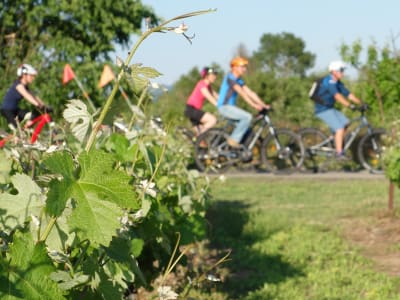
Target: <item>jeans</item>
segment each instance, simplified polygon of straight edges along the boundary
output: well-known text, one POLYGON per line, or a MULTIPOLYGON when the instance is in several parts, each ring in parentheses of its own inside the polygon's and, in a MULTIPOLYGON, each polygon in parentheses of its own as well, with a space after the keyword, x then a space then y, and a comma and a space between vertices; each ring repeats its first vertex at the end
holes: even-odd
POLYGON ((252 119, 252 115, 244 110, 236 106, 230 105, 224 105, 219 107, 219 113, 224 117, 231 120, 237 121, 235 125, 235 127, 232 133, 231 134, 231 138, 237 142, 238 142, 239 144, 250 125, 252 119))

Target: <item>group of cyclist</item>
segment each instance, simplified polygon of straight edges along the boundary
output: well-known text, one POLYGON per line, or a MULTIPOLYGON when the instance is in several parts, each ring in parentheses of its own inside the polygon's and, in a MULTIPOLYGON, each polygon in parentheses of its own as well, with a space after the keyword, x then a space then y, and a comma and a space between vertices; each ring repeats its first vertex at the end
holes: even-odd
MULTIPOLYGON (((223 117, 235 121, 235 127, 228 140, 228 144, 234 148, 240 147, 240 143, 252 120, 252 115, 237 105, 238 95, 257 111, 270 108, 257 94, 246 85, 243 76, 246 72, 249 60, 239 56, 232 59, 230 63, 230 71, 225 75, 218 93, 213 89, 212 85, 215 81, 218 73, 214 68, 206 67, 201 70, 201 78, 197 83, 186 103, 185 114, 191 121, 198 135, 213 127, 217 121, 216 117, 212 114, 203 110, 203 104, 206 99, 215 106, 223 117)), ((352 110, 356 108, 355 104, 361 105, 362 101, 347 89, 341 80, 347 66, 341 61, 334 61, 329 64, 329 74, 323 78, 318 94, 324 103, 315 103, 315 115, 329 126, 330 130, 335 136, 336 156, 338 160, 346 159, 343 150, 343 140, 346 127, 349 121, 345 115, 334 107, 336 101, 352 110)), ((44 108, 45 104, 40 98, 30 91, 29 86, 34 80, 37 74, 37 70, 29 64, 22 64, 17 70, 17 78, 5 94, 0 110, 2 116, 6 119, 8 124, 17 127, 17 121, 22 121, 28 111, 20 108, 19 103, 23 98, 35 107, 32 113, 31 121, 39 114, 39 110, 44 108)), ((28 120, 26 126, 30 125, 28 120)))
MULTIPOLYGON (((185 116, 189 118, 195 128, 199 128, 196 132, 197 136, 216 124, 216 118, 210 113, 202 110, 204 101, 206 99, 216 106, 219 112, 224 118, 235 121, 235 127, 228 140, 228 144, 234 148, 240 147, 240 143, 248 128, 252 119, 252 115, 236 105, 238 96, 239 96, 257 111, 270 108, 270 106, 262 101, 259 96, 246 85, 243 78, 248 66, 248 60, 242 57, 234 57, 230 63, 230 70, 223 80, 218 93, 214 91, 211 85, 215 82, 217 73, 214 69, 206 67, 201 72, 201 78, 186 103, 185 116)), ((337 102, 353 110, 357 107, 353 104, 362 105, 362 101, 347 89, 341 80, 344 74, 346 66, 342 61, 332 61, 328 66, 329 73, 322 80, 318 93, 319 98, 323 99, 323 103, 315 103, 315 115, 329 126, 331 131, 335 136, 336 157, 339 161, 347 159, 343 152, 343 140, 346 127, 349 121, 343 113, 334 107, 335 103, 337 102)))

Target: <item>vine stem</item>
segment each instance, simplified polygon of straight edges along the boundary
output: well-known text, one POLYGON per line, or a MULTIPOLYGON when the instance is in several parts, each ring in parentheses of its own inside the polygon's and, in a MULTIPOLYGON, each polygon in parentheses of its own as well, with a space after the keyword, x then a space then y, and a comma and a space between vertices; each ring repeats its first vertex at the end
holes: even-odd
POLYGON ((104 106, 98 119, 95 123, 86 145, 85 149, 88 153, 93 145, 96 137, 100 129, 102 123, 106 115, 110 108, 116 94, 119 89, 120 81, 126 71, 127 67, 132 59, 138 48, 146 38, 155 32, 159 32, 171 30, 165 26, 174 21, 190 17, 212 12, 217 11, 214 9, 210 9, 208 10, 203 10, 185 14, 175 17, 166 21, 155 27, 148 30, 141 35, 139 39, 135 44, 129 54, 125 62, 122 66, 114 86, 104 106))
POLYGON ((40 241, 45 241, 50 233, 57 220, 57 217, 51 217, 51 218, 41 238, 40 237, 40 241))

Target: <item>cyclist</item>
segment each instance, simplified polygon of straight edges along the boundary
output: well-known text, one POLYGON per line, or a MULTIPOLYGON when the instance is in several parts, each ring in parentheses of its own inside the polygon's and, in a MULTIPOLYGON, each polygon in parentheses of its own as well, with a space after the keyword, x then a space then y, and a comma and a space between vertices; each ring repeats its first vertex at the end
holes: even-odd
POLYGON ((328 125, 331 131, 335 136, 336 158, 339 160, 347 160, 347 159, 343 152, 343 142, 346 128, 349 122, 342 112, 334 108, 335 101, 353 110, 357 107, 353 103, 361 105, 362 101, 349 91, 342 82, 341 80, 344 74, 346 66, 342 61, 332 61, 329 65, 329 74, 323 78, 321 85, 318 92, 318 96, 322 99, 324 103, 315 102, 315 112, 316 116, 328 125))
POLYGON ((225 77, 220 88, 218 102, 217 104, 219 113, 226 118, 237 121, 234 129, 230 137, 227 142, 231 147, 238 148, 242 139, 249 127, 253 116, 248 112, 240 108, 236 104, 238 94, 252 107, 258 111, 260 111, 265 108, 269 109, 270 106, 264 103, 257 94, 248 87, 242 78, 246 71, 247 70, 248 60, 239 56, 232 59, 230 63, 231 70, 225 77))
MULTIPOLYGON (((15 120, 22 121, 28 112, 29 111, 19 108, 19 102, 23 99, 27 100, 29 103, 33 104, 36 108, 40 109, 45 107, 43 101, 37 96, 30 91, 29 86, 34 80, 37 74, 37 70, 33 66, 29 64, 23 64, 18 67, 17 72, 17 79, 8 90, 5 95, 2 103, 0 111, 2 115, 6 118, 8 124, 14 126, 14 128, 17 128, 17 121, 15 120)), ((31 120, 27 122, 26 127, 30 127, 32 120, 41 114, 35 109, 32 113, 31 120)))
POLYGON ((212 114, 208 112, 202 110, 205 98, 206 99, 215 106, 217 103, 218 93, 212 89, 212 85, 215 81, 217 77, 217 71, 213 68, 208 67, 204 67, 200 72, 201 78, 197 83, 187 101, 186 106, 184 113, 185 116, 190 119, 194 127, 194 131, 197 136, 215 125, 217 121, 216 117, 212 114))

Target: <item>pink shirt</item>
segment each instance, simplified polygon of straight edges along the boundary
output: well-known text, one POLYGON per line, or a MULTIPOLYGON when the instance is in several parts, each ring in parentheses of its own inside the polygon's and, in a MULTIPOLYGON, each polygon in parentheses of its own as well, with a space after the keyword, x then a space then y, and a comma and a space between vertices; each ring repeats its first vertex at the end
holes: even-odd
POLYGON ((205 98, 201 91, 201 89, 205 87, 211 92, 211 88, 204 80, 200 80, 196 85, 189 98, 188 99, 187 104, 192 106, 199 110, 202 109, 202 108, 205 98))

